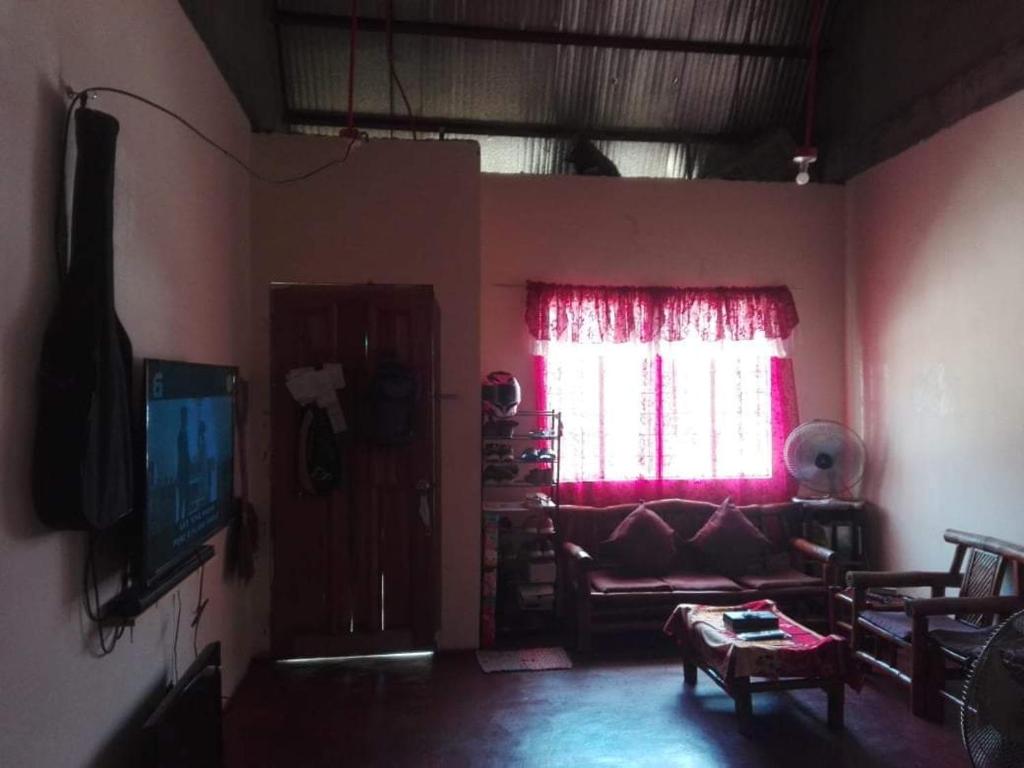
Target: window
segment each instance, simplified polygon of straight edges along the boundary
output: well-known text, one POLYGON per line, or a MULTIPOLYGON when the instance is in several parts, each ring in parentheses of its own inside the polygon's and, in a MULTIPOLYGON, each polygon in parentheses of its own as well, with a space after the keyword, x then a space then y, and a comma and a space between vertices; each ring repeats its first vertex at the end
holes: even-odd
POLYGON ((588 288, 530 283, 527 319, 534 337, 541 405, 562 411, 564 430, 561 470, 565 501, 608 503, 674 495, 715 500, 731 494, 739 503, 786 498, 789 483, 781 466, 781 442, 796 421, 791 372, 781 341, 797 321, 787 289, 717 289, 698 291, 683 289, 588 288))
POLYGON ((562 479, 569 482, 609 480, 660 479, 699 480, 719 478, 770 478, 772 473, 771 358, 779 355, 778 343, 762 341, 676 343, 654 346, 635 344, 582 345, 555 342, 539 343, 537 351, 544 359, 546 375, 544 385, 548 406, 562 411, 564 427, 562 479))

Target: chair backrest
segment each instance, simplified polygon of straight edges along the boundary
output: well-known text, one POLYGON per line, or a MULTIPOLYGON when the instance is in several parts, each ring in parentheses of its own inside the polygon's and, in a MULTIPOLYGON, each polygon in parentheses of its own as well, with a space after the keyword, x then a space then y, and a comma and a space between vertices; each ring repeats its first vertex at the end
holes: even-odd
MULTIPOLYGON (((951 569, 954 573, 959 571, 966 557, 960 591, 962 597, 991 597, 1000 593, 1007 567, 1013 561, 1015 568, 1015 575, 1019 574, 1021 565, 1024 561, 1024 548, 1002 540, 955 530, 947 530, 944 535, 946 541, 956 544, 956 551, 951 569)), ((994 616, 988 614, 960 614, 955 617, 963 623, 979 628, 991 625, 994 616)))

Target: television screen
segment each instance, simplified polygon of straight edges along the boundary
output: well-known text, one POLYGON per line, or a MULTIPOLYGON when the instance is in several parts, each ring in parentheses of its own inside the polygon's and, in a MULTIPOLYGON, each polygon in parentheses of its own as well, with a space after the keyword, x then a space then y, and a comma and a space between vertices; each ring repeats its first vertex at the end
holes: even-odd
POLYGON ((180 562, 228 521, 233 495, 233 396, 237 368, 155 360, 145 362, 146 398, 145 418, 146 460, 146 499, 143 516, 142 576, 150 583, 180 562))

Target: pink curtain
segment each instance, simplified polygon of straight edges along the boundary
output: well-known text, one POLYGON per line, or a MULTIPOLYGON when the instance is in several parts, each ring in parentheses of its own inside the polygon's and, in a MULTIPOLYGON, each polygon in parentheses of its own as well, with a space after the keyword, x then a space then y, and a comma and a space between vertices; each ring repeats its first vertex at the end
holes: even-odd
POLYGON ((787 338, 799 320, 790 290, 784 286, 753 288, 726 287, 693 289, 689 288, 578 286, 527 282, 526 324, 536 340, 581 343, 670 342, 697 339, 704 341, 771 339, 787 338))
POLYGON ((738 504, 785 501, 796 491, 783 464, 783 444, 798 421, 792 361, 761 352, 773 346, 755 344, 796 324, 796 313, 788 289, 716 289, 693 292, 671 289, 597 289, 547 286, 531 283, 527 319, 547 318, 551 322, 530 325, 535 335, 552 341, 549 357, 534 356, 539 408, 561 409, 566 420, 561 502, 599 506, 672 497, 718 502, 729 495, 738 504), (723 341, 714 351, 680 352, 652 344, 648 352, 636 344, 640 341, 664 340, 666 335, 685 338, 694 336, 723 341), (690 294, 685 303, 698 328, 689 330, 670 309, 681 305, 676 294, 690 294), (729 339, 755 343, 730 346, 729 339))

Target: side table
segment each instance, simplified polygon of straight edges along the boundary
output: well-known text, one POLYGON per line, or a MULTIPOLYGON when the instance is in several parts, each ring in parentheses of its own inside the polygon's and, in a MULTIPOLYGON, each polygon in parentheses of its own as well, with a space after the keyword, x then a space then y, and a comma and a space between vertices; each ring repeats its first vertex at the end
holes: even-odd
POLYGON ((792 502, 800 505, 802 513, 802 536, 808 540, 819 542, 838 553, 837 573, 838 583, 843 584, 846 571, 867 569, 867 561, 864 548, 865 528, 863 517, 864 500, 814 499, 795 497, 792 502))

